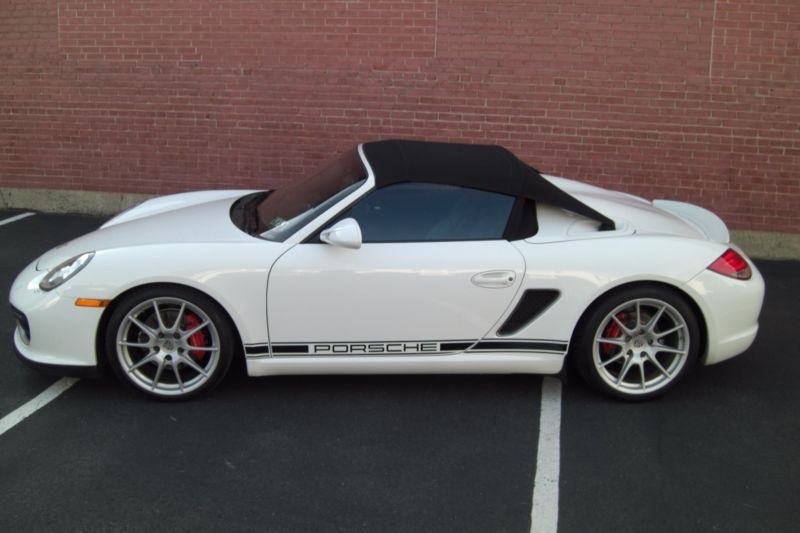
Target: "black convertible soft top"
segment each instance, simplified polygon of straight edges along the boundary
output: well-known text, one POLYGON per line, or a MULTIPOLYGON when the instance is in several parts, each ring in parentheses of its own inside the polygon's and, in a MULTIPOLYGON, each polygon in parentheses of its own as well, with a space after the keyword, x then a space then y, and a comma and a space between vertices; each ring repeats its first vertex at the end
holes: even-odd
POLYGON ((385 140, 363 143, 364 154, 373 171, 378 188, 394 183, 413 181, 462 186, 511 195, 521 200, 527 199, 565 209, 601 223, 600 230, 613 230, 615 226, 613 221, 557 187, 543 177, 537 170, 523 162, 507 149, 496 145, 483 145, 401 140, 385 140))

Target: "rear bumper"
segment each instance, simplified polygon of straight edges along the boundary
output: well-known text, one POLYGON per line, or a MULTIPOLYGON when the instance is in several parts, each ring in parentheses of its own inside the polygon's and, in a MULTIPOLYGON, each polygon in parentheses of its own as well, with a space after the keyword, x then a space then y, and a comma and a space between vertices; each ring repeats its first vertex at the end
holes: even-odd
POLYGON ((706 324, 707 336, 706 349, 701 361, 707 365, 718 363, 742 353, 752 345, 758 330, 758 318, 762 307, 765 289, 763 278, 751 261, 749 261, 753 274, 751 279, 743 281, 726 277, 708 270, 702 272, 688 283, 685 288, 701 309, 706 324))

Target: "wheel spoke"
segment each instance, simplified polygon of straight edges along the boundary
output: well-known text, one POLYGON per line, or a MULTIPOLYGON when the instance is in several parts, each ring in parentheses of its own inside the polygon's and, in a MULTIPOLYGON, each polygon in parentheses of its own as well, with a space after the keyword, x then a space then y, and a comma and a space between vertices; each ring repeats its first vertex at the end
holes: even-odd
POLYGON ((155 377, 153 379, 151 386, 151 390, 155 390, 156 386, 157 386, 162 374, 167 362, 166 363, 166 359, 162 359, 159 364, 156 373, 155 377))
POLYGON ((630 369, 633 364, 633 355, 628 355, 618 377, 617 376, 616 385, 620 385, 630 369))
POLYGON ((610 344, 618 346, 625 346, 627 343, 623 339, 619 338, 607 338, 601 337, 596 339, 596 343, 597 342, 605 344, 610 344))
POLYGON ((191 357, 181 356, 179 360, 200 374, 207 378, 208 376, 205 370, 194 361, 191 357))
POLYGON ((638 330, 642 325, 641 312, 641 307, 640 302, 638 299, 635 304, 636 314, 636 325, 634 329, 638 330))
POLYGON ((642 390, 646 390, 646 381, 644 369, 643 363, 642 365, 641 362, 638 364, 639 368, 641 382, 641 386, 642 390))
POLYGON ((672 376, 661 364, 657 359, 655 355, 647 354, 647 358, 662 374, 668 378, 672 378, 672 376))
POLYGON ((610 359, 599 364, 601 365, 598 365, 602 368, 618 360, 623 357, 625 357, 625 353, 624 352, 620 352, 614 356, 610 359))
POLYGON ((150 343, 140 343, 125 341, 118 341, 118 345, 127 347, 140 348, 148 348, 150 347, 150 343))
POLYGON ((163 332, 167 329, 164 323, 162 315, 160 310, 158 304, 157 300, 153 300, 153 306, 158 325, 159 330, 163 332))
POLYGON ((144 365, 153 361, 157 352, 152 352, 128 368, 127 372, 129 373, 133 372, 144 365))
POLYGON ((614 322, 621 328, 623 332, 629 335, 632 333, 632 330, 627 327, 621 320, 614 315, 610 316, 614 322))
POLYGON ((655 337, 658 339, 676 332, 686 327, 685 324, 681 324, 674 326, 674 327, 662 332, 655 333, 655 337))
POLYGON ((186 303, 182 302, 180 308, 173 326, 170 331, 178 331, 180 328, 181 321, 183 317, 184 312, 186 308, 186 303))
POLYGON ((128 315, 128 319, 147 335, 152 338, 154 338, 158 335, 149 327, 138 319, 132 315, 128 315))
POLYGON ((217 346, 205 347, 199 347, 191 346, 191 345, 186 348, 189 351, 194 351, 211 352, 217 350, 217 346))
POLYGON ((187 332, 183 332, 181 336, 182 340, 187 338, 200 331, 210 324, 208 323, 211 323, 207 320, 201 323, 187 332))
POLYGON ((646 327, 647 331, 653 333, 656 324, 663 314, 666 309, 666 305, 661 305, 658 310, 655 314, 649 321, 646 327))
POLYGON ((658 344, 654 346, 656 352, 664 352, 684 355, 689 351, 686 349, 678 349, 658 344))
POLYGON ((173 372, 175 376, 181 391, 182 393, 184 390, 184 384, 180 376, 180 375, 177 362, 173 362, 172 366, 173 372))

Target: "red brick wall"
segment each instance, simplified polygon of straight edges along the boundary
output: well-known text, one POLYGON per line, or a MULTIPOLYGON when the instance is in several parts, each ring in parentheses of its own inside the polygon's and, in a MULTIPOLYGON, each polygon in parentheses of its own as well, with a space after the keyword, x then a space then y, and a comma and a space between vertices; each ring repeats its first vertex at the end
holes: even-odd
POLYGON ((652 197, 685 199, 716 210, 732 227, 800 232, 800 2, 796 0, 311 0, 3 0, 0 4, 0 187, 33 187, 155 193, 214 187, 269 187, 302 175, 328 156, 359 141, 391 137, 406 137, 504 144, 541 170, 652 197))

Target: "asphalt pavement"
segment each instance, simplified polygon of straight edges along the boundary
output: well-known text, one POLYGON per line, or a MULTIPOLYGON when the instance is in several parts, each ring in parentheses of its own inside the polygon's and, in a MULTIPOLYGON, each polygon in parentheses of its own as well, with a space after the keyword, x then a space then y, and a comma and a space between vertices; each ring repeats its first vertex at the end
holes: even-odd
MULTIPOLYGON (((336 376, 247 378, 238 370, 206 398, 171 405, 141 398, 112 379, 85 379, 0 436, 0 531, 315 531, 528 532, 537 455, 542 378, 535 376, 336 376)), ((563 532, 610 531, 692 531, 797 532, 796 504, 800 481, 798 409, 800 405, 800 354, 793 335, 800 320, 800 262, 757 262, 767 282, 767 296, 757 343, 743 355, 713 367, 698 367, 681 385, 660 400, 629 405, 597 396, 570 373, 562 396, 558 531, 563 532)), ((0 290, 7 294, 15 275, 42 252, 102 224, 98 218, 39 214, 0 227, 0 290)), ((0 418, 12 412, 59 379, 39 374, 17 362, 9 339, 14 322, 6 305, 0 307, 0 380, 0 418)), ((0 222, 16 213, 0 210, 0 222)))

